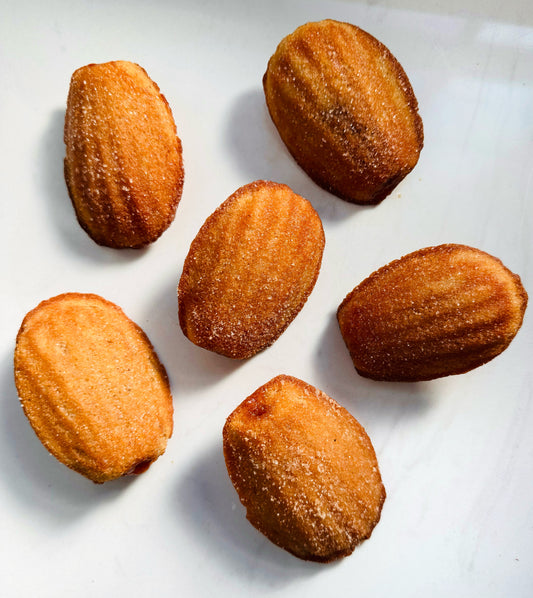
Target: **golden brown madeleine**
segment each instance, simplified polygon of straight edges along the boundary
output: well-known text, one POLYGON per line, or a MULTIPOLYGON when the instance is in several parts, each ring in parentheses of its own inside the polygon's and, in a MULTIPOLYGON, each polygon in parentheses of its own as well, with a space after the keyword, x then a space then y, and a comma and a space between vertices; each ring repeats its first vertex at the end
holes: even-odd
POLYGON ((248 520, 274 543, 302 559, 325 562, 351 554, 357 544, 368 538, 379 521, 385 494, 374 449, 363 427, 342 407, 324 393, 296 378, 282 375, 273 379, 244 400, 227 419, 223 432, 224 454, 229 475, 242 503, 246 507, 248 520))
POLYGON ((138 248, 153 242, 166 230, 173 220, 182 192, 184 174, 181 142, 176 133, 176 127, 168 104, 158 87, 140 66, 126 61, 117 61, 100 64, 90 64, 75 71, 71 80, 66 113, 64 138, 66 146, 65 177, 70 196, 80 224, 97 244, 117 248, 138 248))
POLYGON ((344 299, 337 312, 341 332, 357 370, 363 376, 378 380, 403 381, 422 381, 466 372, 491 360, 507 347, 521 326, 527 303, 527 295, 518 276, 509 271, 500 260, 477 249, 461 245, 447 244, 419 250, 391 263, 375 272, 360 284, 344 299))
POLYGON ((375 204, 383 200, 416 165, 423 145, 423 124, 418 112, 418 104, 409 81, 402 67, 388 49, 374 37, 354 25, 329 20, 304 24, 282 40, 268 64, 263 83, 268 109, 282 139, 297 162, 318 185, 345 200, 360 204, 375 204))
POLYGON ((146 335, 114 304, 96 295, 68 293, 44 301, 26 315, 18 333, 14 359, 15 381, 23 409, 37 435, 48 451, 64 464, 95 482, 101 483, 131 473, 141 473, 164 452, 173 428, 173 406, 167 375, 146 335))
POLYGON ((240 188, 217 209, 206 221, 191 245, 178 287, 179 319, 182 330, 191 341, 199 346, 232 358, 248 358, 272 344, 282 333, 299 312, 314 287, 320 268, 324 245, 324 234, 320 218, 309 202, 284 185, 267 181, 257 181, 240 188))

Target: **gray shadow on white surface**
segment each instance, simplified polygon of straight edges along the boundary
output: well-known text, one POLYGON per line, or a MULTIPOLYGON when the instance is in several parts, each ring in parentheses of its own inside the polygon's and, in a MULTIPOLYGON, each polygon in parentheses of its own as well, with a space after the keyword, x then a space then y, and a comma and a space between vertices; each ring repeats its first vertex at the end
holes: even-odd
POLYGON ((181 269, 175 277, 169 278, 164 287, 160 288, 149 302, 150 308, 144 319, 140 323, 149 337, 166 369, 173 389, 175 389, 181 400, 188 396, 195 397, 195 391, 214 384, 239 369, 246 361, 232 359, 201 348, 192 343, 184 334, 179 324, 178 313, 177 287, 181 274, 181 269))
POLYGON ((298 165, 283 143, 268 113, 262 88, 254 88, 244 93, 237 98, 228 116, 226 130, 226 139, 228 148, 245 178, 244 183, 259 179, 263 179, 286 184, 294 191, 310 201, 323 220, 336 221, 354 216, 362 209, 371 209, 376 206, 361 207, 342 200, 322 189, 312 181, 298 165))
POLYGON ((220 562, 221 569, 235 580, 236 585, 239 586, 239 580, 267 589, 275 590, 284 588, 303 577, 309 577, 337 564, 322 564, 302 561, 273 544, 250 524, 246 518, 245 512, 230 481, 225 464, 221 441, 197 458, 185 475, 180 478, 173 507, 177 504, 180 510, 177 515, 180 526, 188 526, 196 540, 202 545, 202 549, 212 554, 211 563, 220 562))
POLYGON ((123 262, 132 261, 143 256, 147 249, 114 249, 100 246, 93 241, 81 227, 78 221, 67 190, 64 175, 65 146, 63 140, 65 109, 57 109, 51 115, 49 124, 38 148, 37 162, 40 166, 38 177, 44 198, 49 204, 49 216, 52 230, 56 230, 59 236, 64 242, 67 249, 83 259, 106 263, 123 262))
POLYGON ((0 452, 3 458, 0 481, 25 507, 27 513, 35 513, 40 522, 53 526, 61 526, 77 519, 90 509, 119 495, 133 478, 124 478, 98 485, 69 469, 49 454, 38 439, 25 416, 19 401, 13 374, 13 357, 11 353, 3 357, 0 367, 0 402, 2 429, 0 436, 0 452))
POLYGON ((325 392, 331 388, 336 389, 339 395, 332 397, 353 413, 358 420, 361 416, 361 423, 368 420, 380 420, 384 422, 397 417, 418 417, 431 407, 434 398, 430 382, 409 383, 405 382, 379 382, 362 377, 356 371, 339 329, 336 313, 330 315, 327 324, 318 342, 314 358, 315 370, 325 392))

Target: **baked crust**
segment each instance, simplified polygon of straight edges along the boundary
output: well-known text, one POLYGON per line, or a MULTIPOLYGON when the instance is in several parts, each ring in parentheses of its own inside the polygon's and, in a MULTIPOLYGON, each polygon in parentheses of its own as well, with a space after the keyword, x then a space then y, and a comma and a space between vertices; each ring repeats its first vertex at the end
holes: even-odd
POLYGON ((283 39, 270 59, 263 80, 266 102, 273 121, 284 143, 303 170, 321 187, 347 201, 360 204, 375 204, 383 200, 416 165, 423 145, 423 124, 418 112, 418 104, 408 78, 400 64, 384 45, 368 33, 353 25, 332 20, 304 24, 283 39))
POLYGON ((42 302, 26 315, 18 332, 14 357, 15 382, 23 409, 37 435, 48 451, 64 464, 95 482, 100 483, 131 473, 141 473, 164 452, 173 428, 173 406, 167 374, 145 333, 114 304, 96 295, 73 293, 66 293, 42 302))
POLYGON ((342 407, 324 393, 297 378, 281 375, 271 380, 242 402, 228 418, 223 430, 224 454, 229 475, 242 503, 246 507, 248 520, 275 544, 304 560, 328 562, 351 554, 357 544, 368 538, 379 520, 386 495, 371 442, 362 426, 342 407))
POLYGON ((184 175, 181 144, 169 105, 157 86, 140 66, 126 61, 115 61, 102 64, 90 64, 75 71, 71 79, 66 112, 64 138, 66 146, 66 156, 64 164, 65 177, 70 197, 80 224, 96 243, 113 248, 139 248, 152 243, 166 230, 173 220, 182 192, 184 175))
POLYGON ((256 181, 240 188, 222 204, 204 223, 191 245, 178 286, 179 322, 186 337, 199 346, 232 358, 240 359, 250 357, 269 346, 279 337, 302 308, 316 282, 320 268, 325 240, 321 220, 311 204, 285 185, 268 181, 256 181))
POLYGON ((478 249, 459 244, 445 244, 416 251, 379 269, 351 291, 340 305, 337 314, 340 329, 357 371, 363 376, 379 380, 402 381, 422 381, 466 372, 489 361, 506 349, 521 327, 528 299, 519 277, 504 266, 500 260, 478 249))

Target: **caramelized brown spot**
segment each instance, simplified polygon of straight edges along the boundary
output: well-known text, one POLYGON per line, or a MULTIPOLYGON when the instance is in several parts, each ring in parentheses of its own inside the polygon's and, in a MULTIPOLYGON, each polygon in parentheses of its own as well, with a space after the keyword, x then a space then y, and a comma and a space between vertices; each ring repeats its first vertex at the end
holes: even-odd
POLYGON ((134 467, 129 474, 134 475, 139 475, 147 471, 151 465, 153 461, 151 460, 146 460, 141 462, 134 466, 134 467))
POLYGON ((268 415, 271 411, 270 406, 265 403, 263 403, 256 401, 251 401, 247 406, 248 413, 252 416, 258 418, 263 417, 261 416, 268 415))

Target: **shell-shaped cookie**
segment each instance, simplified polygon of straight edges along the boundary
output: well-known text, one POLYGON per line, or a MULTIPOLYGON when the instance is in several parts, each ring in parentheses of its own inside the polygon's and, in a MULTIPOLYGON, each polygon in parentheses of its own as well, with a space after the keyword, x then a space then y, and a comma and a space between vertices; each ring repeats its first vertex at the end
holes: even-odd
POLYGON ((491 360, 507 348, 521 326, 528 298, 519 278, 505 267, 500 260, 480 250, 462 245, 446 244, 416 251, 381 268, 353 289, 340 305, 337 314, 341 332, 357 370, 363 376, 378 380, 403 381, 422 381, 466 372, 491 360))
POLYGON ((423 124, 418 112, 418 104, 408 78, 399 62, 384 45, 368 33, 353 25, 332 20, 304 24, 282 40, 269 62, 263 81, 267 107, 282 139, 297 162, 318 185, 345 200, 360 204, 376 204, 386 197, 394 188, 416 165, 423 145, 423 124))
POLYGON ((48 451, 64 464, 95 482, 100 483, 131 473, 141 473, 164 452, 173 428, 173 406, 167 375, 145 333, 114 304, 96 295, 67 293, 42 302, 24 318, 17 337, 14 359, 15 381, 23 409, 37 435, 48 451))
POLYGON ((184 265, 178 288, 179 319, 182 330, 191 341, 199 346, 232 358, 250 357, 273 343, 282 333, 302 308, 315 284, 320 268, 324 245, 324 234, 320 218, 309 202, 285 185, 268 181, 257 181, 240 188, 207 219, 192 243, 184 265))
POLYGON ((296 378, 282 375, 273 379, 244 400, 227 419, 223 432, 224 454, 229 475, 242 503, 246 508, 248 520, 274 543, 302 559, 325 562, 349 555, 359 543, 368 538, 379 521, 385 494, 374 449, 363 427, 342 407, 324 393, 296 378))
POLYGON ((115 61, 102 64, 90 64, 75 71, 71 79, 66 112, 64 138, 66 146, 65 177, 68 189, 79 223, 97 244, 117 248, 138 248, 152 243, 166 230, 173 220, 182 192, 184 174, 181 142, 176 133, 176 127, 168 104, 158 87, 140 66, 126 61, 115 61))

